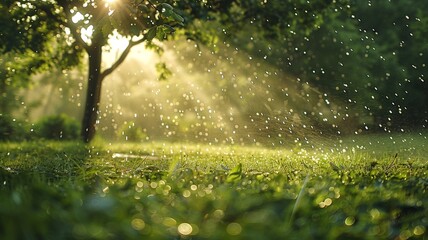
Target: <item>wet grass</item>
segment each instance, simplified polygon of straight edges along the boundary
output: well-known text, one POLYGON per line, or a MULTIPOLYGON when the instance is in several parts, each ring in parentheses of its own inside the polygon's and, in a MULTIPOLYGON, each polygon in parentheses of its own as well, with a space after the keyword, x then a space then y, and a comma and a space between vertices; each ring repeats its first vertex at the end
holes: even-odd
POLYGON ((88 146, 73 142, 48 142, 6 143, 0 144, 0 239, 426 239, 428 224, 428 176, 427 139, 422 134, 403 135, 385 136, 380 135, 346 139, 328 148, 313 149, 297 148, 292 149, 160 143, 130 144, 99 144, 88 146))

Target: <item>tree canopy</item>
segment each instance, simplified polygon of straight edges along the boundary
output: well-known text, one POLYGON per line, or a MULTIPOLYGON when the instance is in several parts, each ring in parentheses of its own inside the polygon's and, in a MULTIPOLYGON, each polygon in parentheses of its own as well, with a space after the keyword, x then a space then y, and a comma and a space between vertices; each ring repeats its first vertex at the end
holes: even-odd
MULTIPOLYGON (((351 124, 384 130, 386 126, 411 126, 426 123, 427 110, 426 57, 428 49, 425 39, 428 20, 423 13, 428 7, 425 2, 409 3, 403 0, 392 3, 386 0, 373 3, 369 1, 246 1, 234 0, 198 1, 150 1, 134 0, 36 1, 32 0, 5 1, 0 4, 0 21, 4 29, 0 34, 1 70, 2 112, 6 113, 19 106, 15 104, 17 97, 11 89, 18 89, 27 86, 30 75, 54 68, 62 69, 71 68, 88 60, 88 97, 82 123, 82 137, 87 142, 94 136, 102 81, 124 61, 133 47, 141 43, 153 48, 159 41, 172 40, 176 36, 181 36, 199 43, 215 46, 219 39, 237 45, 241 49, 261 58, 267 56, 267 62, 295 76, 326 94, 338 105, 331 111, 340 113, 344 124, 351 124), (109 39, 120 35, 130 42, 111 66, 101 66, 103 53, 109 50, 109 39)), ((165 65, 160 63, 157 68, 164 71, 165 65)))
POLYGON ((235 31, 246 25, 251 25, 264 32, 266 37, 274 38, 302 30, 306 31, 317 27, 322 20, 322 15, 326 12, 336 8, 340 1, 281 1, 277 0, 267 1, 225 0, 201 1, 184 0, 176 1, 121 0, 65 0, 47 1, 25 0, 15 1, 5 0, 0 5, 0 22, 3 26, 3 30, 0 36, 0 50, 3 54, 11 52, 26 55, 30 53, 37 55, 37 60, 34 66, 29 66, 29 70, 35 72, 46 67, 56 67, 67 68, 77 65, 82 59, 84 52, 88 57, 88 88, 81 134, 84 141, 90 141, 94 135, 100 100, 102 81, 122 63, 134 46, 144 42, 150 44, 154 38, 161 41, 166 39, 177 29, 183 29, 182 33, 189 39, 207 43, 209 33, 218 36, 223 33, 229 37, 234 35, 230 31, 235 31), (117 34, 128 39, 129 43, 115 63, 105 69, 101 68, 103 48, 108 45, 108 39, 117 34), (216 22, 217 29, 206 29, 206 21, 216 22))
POLYGON ((330 101, 337 102, 339 107, 331 110, 342 114, 338 117, 346 123, 381 131, 427 125, 428 105, 426 77, 427 71, 427 43, 423 36, 427 37, 427 17, 422 13, 428 11, 428 5, 426 1, 411 2, 403 0, 397 1, 380 0, 375 2, 371 1, 350 1, 348 6, 338 11, 333 11, 323 17, 322 25, 307 34, 297 33, 285 38, 276 38, 268 44, 263 40, 259 40, 253 51, 260 51, 268 54, 268 61, 279 68, 298 77, 301 81, 309 84, 327 94, 330 101))

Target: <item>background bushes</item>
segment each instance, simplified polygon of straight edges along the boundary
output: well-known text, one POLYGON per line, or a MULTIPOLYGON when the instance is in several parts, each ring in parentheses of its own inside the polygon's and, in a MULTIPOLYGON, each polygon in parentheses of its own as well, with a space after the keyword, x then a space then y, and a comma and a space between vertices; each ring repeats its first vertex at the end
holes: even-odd
POLYGON ((80 127, 78 122, 74 119, 64 114, 58 115, 48 116, 41 119, 36 124, 35 128, 37 137, 45 139, 54 140, 75 140, 79 138, 79 133, 80 127))
POLYGON ((147 137, 140 127, 137 127, 135 123, 131 121, 130 122, 126 122, 118 129, 116 133, 119 140, 122 140, 134 142, 140 142, 146 138, 147 137))
POLYGON ((10 117, 12 116, 4 115, 0 114, 0 141, 17 141, 24 140, 29 137, 29 132, 27 127, 25 123, 17 119, 10 117))
POLYGON ((7 115, 0 115, 0 141, 22 141, 34 139, 61 140, 77 140, 79 137, 80 124, 74 119, 64 114, 54 115, 41 118, 40 120, 33 124, 25 122, 7 115))

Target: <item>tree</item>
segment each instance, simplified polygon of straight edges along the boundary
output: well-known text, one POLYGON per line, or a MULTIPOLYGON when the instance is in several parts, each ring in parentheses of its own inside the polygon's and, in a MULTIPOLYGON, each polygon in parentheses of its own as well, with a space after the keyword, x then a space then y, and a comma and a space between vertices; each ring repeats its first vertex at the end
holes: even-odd
POLYGON ((428 113, 428 98, 426 93, 428 89, 426 82, 428 48, 426 42, 428 17, 423 13, 428 11, 428 1, 411 2, 403 0, 392 2, 385 0, 370 4, 361 0, 356 4, 355 15, 361 20, 358 27, 363 31, 371 34, 374 46, 377 50, 377 63, 372 65, 371 74, 377 80, 379 105, 383 107, 376 110, 379 116, 378 125, 386 126, 390 125, 412 127, 426 125, 428 113))
POLYGON ((25 88, 28 82, 26 80, 30 75, 26 68, 22 68, 18 67, 23 65, 30 66, 31 64, 32 58, 19 55, 18 56, 14 56, 10 54, 3 54, 0 58, 0 113, 3 115, 10 115, 15 108, 19 105, 19 101, 16 101, 19 99, 18 92, 20 89, 25 88), (17 66, 14 66, 12 60, 21 63, 17 66))
POLYGON ((79 63, 84 53, 87 55, 88 67, 87 93, 81 132, 82 141, 89 142, 94 136, 100 101, 102 82, 110 74, 124 61, 133 47, 144 42, 148 45, 152 45, 155 38, 161 41, 165 39, 178 28, 183 30, 184 35, 188 38, 205 43, 211 39, 204 33, 211 32, 214 36, 218 36, 230 29, 238 29, 245 24, 252 24, 265 33, 267 37, 278 37, 281 31, 292 32, 297 29, 311 29, 323 21, 321 16, 327 9, 336 8, 340 1, 283 1, 279 0, 265 1, 227 0, 198 1, 190 0, 171 1, 127 0, 24 0, 18 1, 4 0, 0 5, 0 22, 3 27, 0 40, 0 51, 4 53, 9 52, 23 53, 29 51, 38 55, 40 59, 39 66, 61 67, 68 68, 79 63), (114 64, 106 68, 102 69, 103 48, 108 45, 108 39, 114 35, 120 35, 128 39, 128 45, 114 64), (203 21, 215 21, 217 26, 209 31, 203 21))
POLYGON ((60 62, 62 66, 67 67, 75 65, 80 59, 82 51, 88 55, 88 87, 81 133, 83 140, 87 142, 91 140, 95 133, 95 125, 98 114, 102 82, 110 74, 125 60, 132 47, 145 41, 149 42, 155 38, 163 39, 169 33, 173 31, 173 24, 181 24, 184 20, 181 16, 175 13, 171 5, 165 3, 155 4, 151 3, 143 4, 139 1, 52 1, 9 1, 3 4, 1 9, 5 16, 9 27, 6 32, 6 36, 3 47, 5 51, 11 50, 24 51, 28 49, 37 53, 48 52, 58 54, 54 60, 48 64, 53 65, 60 62), (116 33, 129 38, 129 44, 114 64, 108 68, 102 70, 101 65, 102 61, 103 47, 107 45, 109 37, 116 33), (48 45, 54 43, 54 48, 48 45), (62 41, 54 40, 59 37, 62 41))
MULTIPOLYGON (((319 27, 309 33, 299 32, 289 38, 279 38, 269 43, 272 50, 268 56, 267 61, 288 73, 298 76, 321 92, 327 94, 330 101, 339 105, 335 118, 353 133, 356 127, 384 130, 419 127, 427 122, 428 110, 428 85, 426 81, 428 45, 425 39, 428 32, 428 18, 422 13, 428 11, 428 1, 411 2, 404 0, 390 1, 386 0, 370 1, 352 1, 346 11, 339 11, 326 15, 319 27)), ((265 48, 262 52, 266 52, 266 42, 260 41, 255 49, 265 48)))

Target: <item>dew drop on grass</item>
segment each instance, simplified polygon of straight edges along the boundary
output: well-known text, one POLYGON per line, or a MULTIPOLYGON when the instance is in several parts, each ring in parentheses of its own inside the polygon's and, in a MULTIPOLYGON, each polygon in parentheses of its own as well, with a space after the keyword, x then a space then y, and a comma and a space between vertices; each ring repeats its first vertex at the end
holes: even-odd
POLYGON ((424 226, 420 225, 416 226, 413 230, 413 234, 417 236, 420 236, 424 234, 426 230, 426 228, 424 226))
POLYGON ((217 219, 222 219, 224 216, 224 212, 225 211, 218 209, 216 210, 212 213, 212 216, 217 219))
POLYGON ((158 183, 156 182, 151 182, 150 185, 151 188, 156 189, 158 187, 158 183))
POLYGON ((226 230, 229 235, 235 236, 239 235, 242 231, 242 228, 240 224, 235 222, 231 222, 233 223, 228 224, 226 230))
POLYGON ((350 226, 352 226, 355 222, 355 218, 353 217, 347 217, 345 220, 345 225, 350 226))
POLYGON ((186 236, 191 234, 193 230, 192 225, 188 223, 181 223, 178 227, 177 229, 180 234, 185 235, 186 235, 186 236))
POLYGON ((373 209, 371 209, 370 212, 371 217, 373 221, 375 221, 380 218, 381 214, 379 210, 375 208, 373 209))
POLYGON ((168 227, 175 227, 177 225, 177 221, 173 218, 169 217, 165 217, 162 222, 162 224, 168 227))
POLYGON ((190 191, 186 189, 187 190, 184 190, 182 194, 183 196, 183 197, 187 198, 191 196, 191 191, 190 191))
POLYGON ((131 224, 133 228, 134 229, 138 231, 142 230, 144 229, 146 225, 143 219, 138 218, 134 218, 131 223, 131 224))

